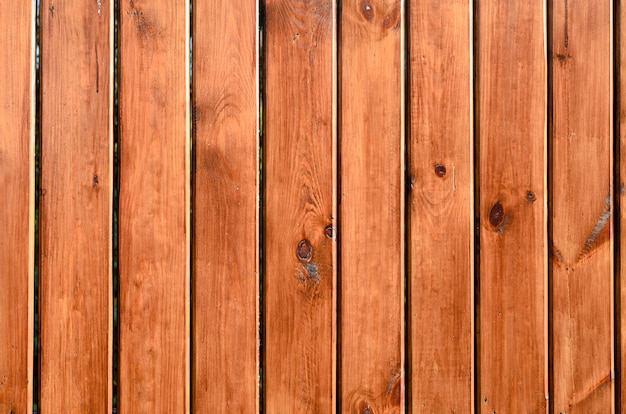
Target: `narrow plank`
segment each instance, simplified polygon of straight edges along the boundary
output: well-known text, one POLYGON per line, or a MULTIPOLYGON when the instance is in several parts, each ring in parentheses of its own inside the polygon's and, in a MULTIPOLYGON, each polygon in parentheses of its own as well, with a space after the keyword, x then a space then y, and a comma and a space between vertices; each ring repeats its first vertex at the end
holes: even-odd
POLYGON ((194 1, 193 10, 193 112, 195 143, 193 222, 193 353, 193 412, 259 412, 258 259, 258 160, 259 149, 258 130, 258 9, 256 0, 234 2, 227 0, 194 1))
POLYGON ((626 277, 626 7, 622 3, 614 10, 618 28, 616 50, 619 66, 616 76, 619 81, 617 88, 619 94, 614 98, 618 100, 619 114, 616 126, 619 132, 619 151, 617 155, 619 162, 619 215, 619 233, 616 237, 619 248, 619 273, 619 292, 618 290, 619 312, 618 316, 620 339, 619 356, 620 364, 618 374, 619 393, 620 397, 616 411, 626 414, 626 377, 624 369, 626 361, 626 283, 622 283, 626 277))
POLYGON ((614 412, 613 354, 613 303, 612 170, 612 121, 613 117, 612 68, 612 1, 579 2, 570 0, 553 4, 553 41, 552 48, 553 110, 551 172, 552 225, 551 268, 552 272, 554 411, 567 413, 614 412))
POLYGON ((335 400, 336 319, 335 314, 336 289, 335 200, 335 105, 334 80, 335 2, 331 0, 267 0, 265 7, 265 91, 263 161, 265 190, 264 237, 264 327, 265 331, 263 381, 265 408, 268 412, 334 412, 335 400))
POLYGON ((0 51, 0 195, 0 222, 4 223, 0 241, 0 333, 0 411, 21 414, 32 412, 33 368, 34 268, 34 231, 35 87, 35 1, 0 2, 0 44, 5 45, 0 51))
POLYGON ((547 77, 545 15, 545 2, 541 0, 505 2, 481 2, 478 8, 478 118, 480 181, 480 321, 478 346, 479 368, 479 405, 481 412, 496 413, 548 412, 547 390, 547 233, 546 216, 547 194, 546 177, 547 151, 546 139, 547 77))
POLYGON ((341 14, 341 155, 341 317, 341 412, 380 413, 404 412, 404 209, 404 121, 403 38, 404 2, 400 0, 363 0, 343 3, 341 14))
POLYGON ((189 0, 122 0, 120 4, 120 133, 121 149, 119 214, 120 322, 120 407, 124 412, 169 413, 188 413, 190 409, 190 216, 190 179, 189 20, 189 0))
POLYGON ((411 406, 413 412, 472 412, 474 408, 473 383, 474 338, 473 279, 473 210, 472 57, 471 0, 444 2, 433 0, 425 2, 411 1, 410 12, 411 134, 408 165, 411 184, 408 195, 409 215, 410 282, 411 406))
POLYGON ((41 130, 40 271, 41 381, 40 407, 42 412, 75 412, 110 413, 112 397, 112 202, 113 26, 113 2, 105 0, 97 2, 41 0, 41 103, 42 107, 41 130))

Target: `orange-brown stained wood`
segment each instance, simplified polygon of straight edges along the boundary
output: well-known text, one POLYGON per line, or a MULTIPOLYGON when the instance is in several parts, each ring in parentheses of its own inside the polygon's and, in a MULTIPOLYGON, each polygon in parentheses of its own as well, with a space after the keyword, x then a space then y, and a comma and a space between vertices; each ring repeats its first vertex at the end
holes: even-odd
MULTIPOLYGON (((626 40, 626 7, 620 6, 614 10, 616 20, 619 20, 619 30, 616 54, 619 58, 619 68, 616 75, 619 80, 619 95, 615 97, 619 102, 619 117, 618 122, 620 145, 620 153, 616 155, 619 161, 619 187, 614 190, 619 192, 620 222, 619 226, 620 232, 618 236, 620 244, 619 253, 619 293, 619 312, 618 316, 620 327, 620 345, 621 367, 625 367, 626 355, 626 286, 624 282, 626 275, 626 196, 626 154, 626 40)), ((626 376, 623 368, 617 372, 619 384, 621 385, 621 399, 616 411, 626 414, 626 376)))
POLYGON ((120 410, 131 413, 184 413, 190 411, 190 326, 189 313, 190 277, 189 273, 190 251, 189 213, 190 209, 189 62, 189 0, 122 0, 120 4, 121 31, 120 36, 120 133, 121 147, 119 219, 120 313, 120 410))
POLYGON ((194 2, 193 65, 193 82, 195 145, 193 275, 193 403, 193 412, 259 412, 258 319, 258 87, 257 1, 204 0, 194 2))
POLYGON ((340 372, 341 408, 343 413, 399 413, 404 411, 404 184, 403 45, 404 2, 399 0, 352 0, 343 2, 340 33, 341 93, 340 159, 341 163, 341 226, 340 231, 341 253, 341 363, 340 372))
POLYGON ((96 2, 42 0, 41 5, 41 148, 40 239, 41 412, 70 412, 110 413, 112 398, 112 242, 113 60, 113 2, 108 0, 96 2))
POLYGON ((409 145, 409 200, 410 326, 411 407, 413 412, 473 412, 473 318, 473 189, 472 92, 471 18, 473 9, 470 0, 447 2, 432 0, 427 2, 412 1, 409 6, 411 113, 411 137, 409 145))
POLYGON ((333 413, 335 404, 335 287, 336 283, 335 248, 335 140, 334 136, 335 112, 334 72, 335 4, 334 0, 267 0, 265 7, 265 86, 263 167, 265 188, 264 315, 265 331, 263 381, 265 408, 268 412, 300 412, 333 413))
POLYGON ((14 2, 0 2, 0 44, 5 45, 0 51, 0 221, 3 225, 0 241, 0 342, 0 413, 26 414, 32 412, 33 368, 33 328, 34 306, 33 290, 34 266, 34 196, 35 58, 35 0, 14 2))
POLYGON ((551 167, 552 231, 551 251, 553 326, 553 391, 554 411, 569 413, 612 412, 614 404, 613 359, 613 304, 612 169, 613 98, 612 85, 612 1, 581 2, 570 0, 555 2, 552 15, 553 37, 552 51, 553 107, 551 167))
POLYGON ((478 121, 480 180, 480 298, 478 352, 479 390, 477 395, 481 412, 492 413, 548 412, 547 388, 547 255, 546 192, 546 92, 547 72, 545 18, 545 2, 541 0, 519 0, 507 2, 481 2, 478 8, 477 70, 478 74, 478 121))

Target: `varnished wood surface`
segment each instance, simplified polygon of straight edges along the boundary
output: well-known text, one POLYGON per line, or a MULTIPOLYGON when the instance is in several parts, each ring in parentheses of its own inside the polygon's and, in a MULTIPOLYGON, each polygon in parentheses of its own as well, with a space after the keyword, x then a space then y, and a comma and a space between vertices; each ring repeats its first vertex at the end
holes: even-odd
POLYGON ((258 144, 258 34, 257 1, 208 0, 194 2, 193 47, 193 122, 195 141, 193 224, 193 348, 193 412, 258 412, 259 396, 258 263, 259 259, 258 228, 258 144))
POLYGON ((411 412, 472 412, 474 397, 474 297, 473 168, 472 29, 472 2, 468 0, 445 2, 435 0, 426 2, 410 1, 409 37, 411 102, 408 183, 408 236, 410 283, 410 342, 411 412))
POLYGON ((132 413, 188 413, 190 409, 190 201, 189 0, 122 0, 120 4, 120 136, 121 148, 119 217, 120 315, 120 411, 132 413))
POLYGON ((351 0, 342 3, 340 42, 340 96, 341 102, 340 135, 341 226, 339 236, 341 247, 340 315, 341 349, 340 385, 341 411, 345 413, 404 413, 404 167, 404 87, 403 74, 404 2, 399 0, 351 0))
POLYGON ((264 344, 263 392, 266 412, 286 413, 301 412, 332 413, 335 409, 335 324, 336 261, 335 256, 335 190, 334 119, 333 56, 335 37, 335 2, 331 0, 268 0, 265 4, 265 31, 264 142, 263 153, 264 187, 264 344))
POLYGON ((540 0, 517 0, 508 2, 479 2, 477 13, 478 34, 477 39, 477 112, 479 152, 479 185, 480 251, 478 348, 479 386, 477 395, 481 412, 492 413, 548 412, 547 271, 547 188, 546 184, 547 156, 546 116, 547 110, 547 68, 545 18, 545 2, 540 0))
POLYGON ((32 406, 33 374, 34 262, 34 230, 35 118, 35 1, 0 2, 0 44, 4 46, 0 50, 0 221, 2 225, 0 240, 0 360, 0 412, 12 412, 16 414, 30 413, 32 406))

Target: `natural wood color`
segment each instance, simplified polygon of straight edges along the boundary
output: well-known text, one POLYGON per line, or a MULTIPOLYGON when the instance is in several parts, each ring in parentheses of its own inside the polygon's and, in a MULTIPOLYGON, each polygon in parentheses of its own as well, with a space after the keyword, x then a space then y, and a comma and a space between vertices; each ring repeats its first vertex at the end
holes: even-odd
POLYGON ((334 117, 333 56, 335 33, 335 2, 331 0, 268 0, 266 4, 264 137, 263 160, 265 190, 264 237, 264 327, 265 331, 263 381, 266 412, 333 413, 335 404, 335 292, 336 280, 335 241, 334 144, 334 117))
POLYGON ((194 2, 193 65, 193 116, 195 136, 193 246, 193 408, 194 412, 250 413, 259 411, 258 258, 258 150, 258 42, 257 1, 208 0, 194 2))
POLYGON ((12 412, 16 414, 31 413, 33 384, 34 246, 35 94, 35 1, 0 2, 0 44, 5 45, 0 51, 0 221, 2 225, 2 234, 0 242, 0 413, 12 412))
POLYGON ((342 413, 398 413, 404 411, 404 181, 404 121, 403 38, 404 2, 400 0, 351 0, 343 3, 341 21, 341 87, 340 157, 341 161, 341 225, 340 232, 341 254, 341 373, 340 384, 342 413))
POLYGON ((619 145, 620 151, 617 155, 619 162, 619 188, 613 191, 619 191, 619 234, 615 235, 619 248, 619 273, 619 305, 618 309, 620 313, 615 316, 619 318, 620 347, 618 351, 620 356, 620 370, 617 374, 620 387, 621 400, 617 408, 622 414, 626 414, 626 375, 624 375, 626 364, 626 4, 621 3, 615 11, 619 24, 618 41, 616 47, 620 48, 616 52, 619 58, 619 68, 617 74, 619 81, 618 90, 620 94, 614 98, 618 99, 619 117, 617 126, 619 133, 619 145))
POLYGON ((552 225, 551 268, 552 272, 554 411, 567 413, 614 412, 614 383, 611 379, 613 366, 613 292, 612 181, 613 177, 612 150, 613 117, 612 68, 612 0, 581 2, 568 0, 554 2, 552 19, 553 33, 552 56, 553 106, 551 174, 552 225))
POLYGON ((120 315, 120 409, 129 413, 188 413, 190 409, 190 316, 190 219, 189 30, 189 0, 122 0, 120 4, 120 128, 121 152, 119 217, 120 315))
POLYGON ((41 386, 40 409, 44 413, 71 412, 110 413, 112 398, 112 259, 113 65, 113 2, 109 0, 94 2, 41 0, 41 134, 40 265, 41 386))
POLYGON ((458 412, 471 413, 474 408, 473 383, 474 368, 473 249, 473 208, 472 59, 471 0, 444 2, 432 0, 427 2, 411 1, 410 9, 411 139, 409 145, 409 203, 410 293, 411 405, 413 412, 458 412))
POLYGON ((478 357, 479 381, 478 404, 482 413, 496 413, 548 412, 547 329, 547 206, 546 181, 547 147, 546 139, 547 73, 545 17, 545 0, 520 0, 504 2, 480 2, 478 9, 477 69, 478 73, 478 125, 480 188, 480 285, 478 357))

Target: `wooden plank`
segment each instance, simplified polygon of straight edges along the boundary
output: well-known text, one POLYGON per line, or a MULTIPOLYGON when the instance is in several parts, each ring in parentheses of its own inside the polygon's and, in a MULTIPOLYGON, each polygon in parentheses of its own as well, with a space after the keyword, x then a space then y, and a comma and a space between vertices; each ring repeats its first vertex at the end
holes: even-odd
POLYGON ((113 2, 105 0, 97 2, 42 0, 41 5, 41 135, 42 160, 40 210, 40 293, 41 359, 41 387, 40 404, 42 412, 80 412, 111 413, 112 371, 112 193, 113 35, 113 2))
POLYGON ((613 96, 612 89, 612 1, 579 2, 570 0, 553 4, 553 39, 552 50, 553 108, 551 172, 552 180, 552 253, 550 262, 552 271, 554 411, 567 413, 614 412, 613 354, 613 302, 612 171, 613 96))
POLYGON ((121 147, 119 221, 120 312, 120 408, 126 412, 181 413, 190 411, 190 268, 190 179, 189 18, 189 0, 123 0, 120 4, 121 33, 120 54, 120 133, 121 147))
POLYGON ((616 242, 618 247, 619 261, 617 284, 619 283, 617 295, 619 314, 617 314, 619 326, 618 331, 620 336, 619 348, 616 353, 619 363, 617 373, 617 381, 620 386, 617 391, 619 397, 617 401, 616 412, 626 413, 626 377, 624 369, 626 358, 626 283, 623 283, 626 273, 626 40, 626 7, 619 2, 614 11, 617 27, 615 51, 619 66, 615 75, 619 83, 616 88, 617 107, 619 111, 616 125, 619 133, 619 152, 615 154, 617 163, 619 182, 619 196, 617 207, 619 208, 619 233, 614 236, 620 238, 616 242))
POLYGON ((335 99, 334 84, 335 2, 331 0, 267 0, 265 7, 266 23, 265 46, 266 50, 263 167, 265 171, 264 256, 264 327, 265 331, 263 381, 265 408, 268 412, 334 412, 335 398, 336 320, 335 316, 336 268, 335 221, 336 201, 334 175, 336 171, 335 154, 335 99))
POLYGON ((341 14, 341 155, 341 301, 341 412, 404 412, 404 225, 404 118, 403 41, 404 2, 400 0, 361 0, 342 4, 341 14))
POLYGON ((258 9, 256 0, 234 2, 227 0, 194 1, 193 10, 193 112, 195 143, 193 222, 193 346, 193 412, 258 412, 259 408, 258 261, 258 180, 259 162, 258 117, 259 110, 258 91, 258 9))
POLYGON ((480 182, 480 319, 478 347, 479 391, 478 395, 480 412, 497 413, 548 412, 547 331, 547 283, 546 166, 547 155, 546 134, 547 80, 545 13, 545 1, 520 1, 506 2, 481 2, 478 8, 478 118, 480 182))
POLYGON ((18 414, 32 413, 33 370, 34 266, 34 234, 35 110, 35 21, 36 7, 34 1, 0 2, 0 44, 5 45, 0 51, 0 195, 0 222, 4 223, 0 242, 0 333, 0 413, 11 412, 18 414))
POLYGON ((470 0, 443 2, 432 0, 428 2, 410 2, 411 138, 409 144, 409 228, 410 298, 411 406, 413 412, 472 412, 474 408, 473 382, 474 368, 473 250, 474 236, 473 190, 472 77, 472 4, 470 0))

